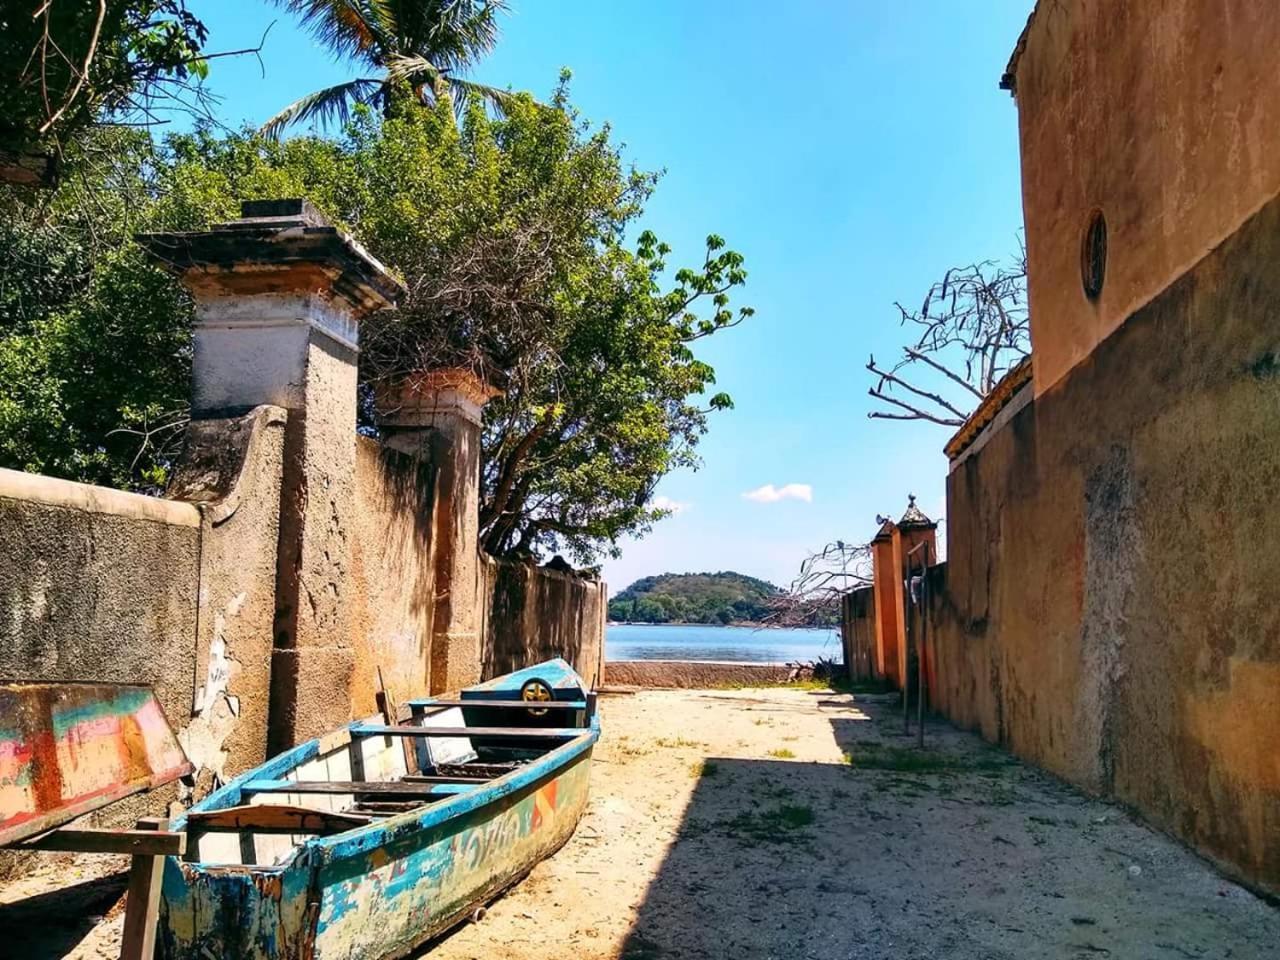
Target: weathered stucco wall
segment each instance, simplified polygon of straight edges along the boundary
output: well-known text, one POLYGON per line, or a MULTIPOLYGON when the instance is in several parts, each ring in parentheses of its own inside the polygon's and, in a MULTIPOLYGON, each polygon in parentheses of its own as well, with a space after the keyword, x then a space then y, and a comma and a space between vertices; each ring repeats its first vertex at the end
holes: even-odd
POLYGON ((374 713, 378 669, 397 703, 422 695, 431 688, 431 643, 435 602, 433 578, 433 511, 436 470, 431 462, 395 451, 364 437, 356 439, 356 498, 351 580, 353 633, 355 640, 355 669, 352 686, 352 710, 356 717, 374 713))
POLYGON ((193 503, 201 513, 197 625, 195 648, 182 653, 194 675, 194 695, 184 715, 169 714, 172 722, 181 728, 180 741, 195 767, 201 793, 217 778, 222 781, 261 762, 266 755, 282 463, 288 413, 279 407, 262 406, 239 418, 195 420, 189 425, 182 462, 170 486, 168 496, 193 503))
POLYGON ((489 598, 482 629, 483 645, 482 679, 488 679, 529 664, 561 656, 575 668, 591 688, 604 683, 604 632, 607 614, 607 588, 604 583, 524 563, 500 562, 482 555, 483 597, 489 598))
MULTIPOLYGON (((240 418, 198 421, 189 428, 186 456, 169 493, 177 499, 159 499, 0 469, 0 682, 88 680, 151 684, 194 766, 199 790, 261 762, 265 754, 280 472, 284 413, 266 406, 240 418)), ((172 788, 119 804, 103 815, 109 823, 126 823, 146 813, 160 813, 176 791, 172 788)))
POLYGON ((192 655, 196 631, 200 517, 194 506, 0 469, 0 682, 92 680, 152 684, 168 716, 177 723, 189 714, 193 692, 192 655))
POLYGON ((1255 0, 1072 0, 1063 3, 1043 0, 1020 43, 1013 67, 1019 118, 1037 397, 1055 383, 1133 312, 1154 297, 1280 191, 1280 71, 1275 70, 1275 51, 1280 44, 1280 4, 1255 0), (1081 275, 1082 242, 1088 219, 1095 209, 1105 215, 1108 235, 1105 285, 1096 303, 1084 296, 1081 275))
POLYGON ((1221 246, 1125 323, 1054 389, 1023 408, 949 475, 948 487, 948 564, 934 575, 934 625, 939 670, 935 702, 948 716, 1094 792, 1115 796, 1260 887, 1280 893, 1280 646, 1280 578, 1275 577, 1280 521, 1274 502, 1280 468, 1280 273, 1280 200, 1265 206, 1221 246))

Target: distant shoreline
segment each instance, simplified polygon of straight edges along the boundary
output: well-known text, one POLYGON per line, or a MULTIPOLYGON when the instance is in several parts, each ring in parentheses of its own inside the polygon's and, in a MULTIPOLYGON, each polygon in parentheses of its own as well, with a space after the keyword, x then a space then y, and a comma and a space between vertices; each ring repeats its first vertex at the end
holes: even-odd
POLYGON ((606 626, 684 627, 726 628, 731 627, 758 630, 782 630, 789 629, 812 630, 825 630, 838 631, 838 625, 822 626, 786 626, 775 624, 766 624, 748 621, 725 623, 704 623, 681 621, 652 622, 638 621, 620 621, 606 620, 606 626))

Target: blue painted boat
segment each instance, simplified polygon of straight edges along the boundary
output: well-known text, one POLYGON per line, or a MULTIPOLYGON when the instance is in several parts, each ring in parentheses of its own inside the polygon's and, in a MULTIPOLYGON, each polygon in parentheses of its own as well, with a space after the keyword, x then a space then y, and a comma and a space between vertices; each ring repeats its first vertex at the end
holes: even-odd
POLYGON ((188 960, 231 957, 312 960, 401 957, 462 920, 517 881, 569 839, 586 805, 591 754, 600 732, 593 696, 567 662, 555 659, 464 690, 457 699, 411 700, 400 715, 359 722, 287 751, 220 788, 172 823, 171 829, 187 831, 187 856, 167 858, 164 868, 158 938, 160 956, 188 960))

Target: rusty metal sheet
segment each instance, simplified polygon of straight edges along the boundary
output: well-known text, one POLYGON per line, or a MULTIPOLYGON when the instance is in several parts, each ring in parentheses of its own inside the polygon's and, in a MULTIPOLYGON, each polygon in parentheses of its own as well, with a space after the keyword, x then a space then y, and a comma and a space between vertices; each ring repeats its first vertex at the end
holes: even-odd
POLYGON ((151 689, 147 686, 87 683, 0 684, 0 846, 34 836, 132 794, 171 782, 193 770, 151 689))

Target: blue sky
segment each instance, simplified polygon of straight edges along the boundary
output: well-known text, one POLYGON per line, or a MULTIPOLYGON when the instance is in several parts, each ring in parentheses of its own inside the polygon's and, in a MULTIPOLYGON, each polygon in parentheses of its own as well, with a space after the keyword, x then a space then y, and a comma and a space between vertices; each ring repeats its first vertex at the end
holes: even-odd
MULTIPOLYGON (((731 569, 787 584, 806 553, 833 539, 863 541, 874 533, 876 513, 900 515, 910 491, 933 517, 943 512, 947 430, 933 425, 869 420, 867 355, 890 360, 908 336, 897 322, 893 301, 917 302, 949 266, 1010 255, 1022 224, 1015 105, 996 85, 1033 0, 866 2, 862 0, 795 0, 787 5, 759 0, 653 0, 644 4, 579 0, 515 0, 498 49, 474 74, 485 82, 547 94, 563 65, 572 68, 574 101, 593 122, 609 122, 634 163, 668 171, 649 207, 646 225, 673 246, 675 264, 698 259, 707 233, 718 233, 745 256, 750 279, 740 299, 757 310, 749 323, 703 342, 698 354, 717 368, 718 387, 732 394, 737 409, 716 416, 700 449, 705 466, 664 479, 658 493, 683 508, 604 568, 612 590, 651 573, 731 569)), ((251 58, 214 61, 210 80, 227 123, 260 122, 297 96, 356 74, 332 60, 281 10, 253 0, 194 0, 189 5, 210 26, 210 50, 252 46, 273 19, 260 66, 251 58)))

